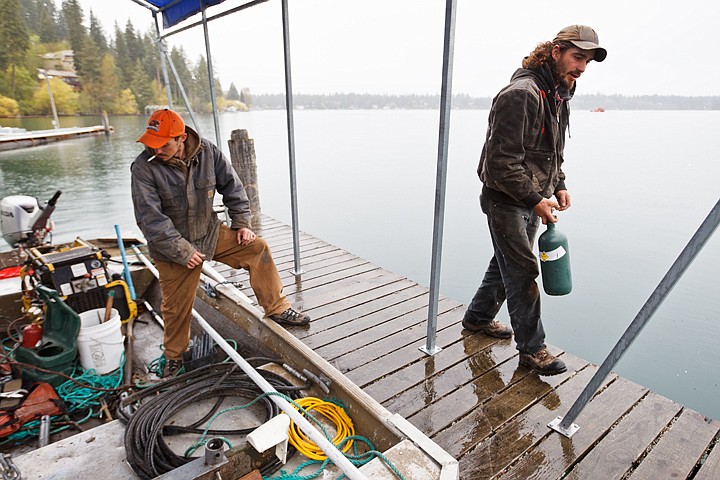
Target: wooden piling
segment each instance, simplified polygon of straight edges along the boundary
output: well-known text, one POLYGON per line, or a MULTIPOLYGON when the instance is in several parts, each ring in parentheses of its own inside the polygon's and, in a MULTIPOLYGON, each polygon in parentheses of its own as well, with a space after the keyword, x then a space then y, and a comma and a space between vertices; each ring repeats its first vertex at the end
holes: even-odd
POLYGON ((253 217, 253 226, 254 228, 260 225, 260 211, 259 190, 257 180, 257 171, 256 156, 254 146, 254 140, 250 138, 247 130, 243 129, 239 129, 231 132, 231 137, 228 142, 232 166, 238 174, 245 188, 250 202, 250 206, 253 217))

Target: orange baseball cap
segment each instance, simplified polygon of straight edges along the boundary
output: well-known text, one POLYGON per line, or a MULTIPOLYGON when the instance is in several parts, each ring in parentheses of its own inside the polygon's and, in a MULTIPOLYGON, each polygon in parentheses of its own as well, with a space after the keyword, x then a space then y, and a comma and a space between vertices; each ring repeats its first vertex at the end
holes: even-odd
POLYGON ((171 138, 177 137, 185 133, 185 124, 180 115, 173 111, 168 109, 156 110, 150 117, 147 124, 146 131, 137 141, 142 143, 151 148, 156 149, 161 147, 167 143, 171 138))

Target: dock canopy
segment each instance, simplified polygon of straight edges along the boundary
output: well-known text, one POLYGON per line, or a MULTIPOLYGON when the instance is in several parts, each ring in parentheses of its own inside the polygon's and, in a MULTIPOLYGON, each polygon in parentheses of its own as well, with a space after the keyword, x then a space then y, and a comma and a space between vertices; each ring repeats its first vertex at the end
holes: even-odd
POLYGON ((162 15, 163 23, 163 27, 167 29, 202 11, 202 2, 206 8, 223 3, 226 0, 205 0, 201 2, 201 0, 144 0, 145 2, 158 8, 162 15))

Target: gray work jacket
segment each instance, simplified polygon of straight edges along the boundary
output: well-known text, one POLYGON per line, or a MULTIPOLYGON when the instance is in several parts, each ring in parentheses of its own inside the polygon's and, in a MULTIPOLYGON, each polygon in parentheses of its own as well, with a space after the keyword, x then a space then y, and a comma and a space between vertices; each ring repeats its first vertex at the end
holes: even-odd
MULTIPOLYGON (((559 110, 556 105, 556 90, 553 86, 549 71, 537 71, 518 69, 513 75, 510 83, 494 98, 490 113, 487 133, 478 168, 478 173, 484 185, 483 193, 495 199, 533 208, 543 197, 548 198, 557 191, 565 189, 565 176, 562 170, 565 133, 568 125, 569 111, 566 101, 561 102, 559 110)), ((571 98, 571 92, 564 92, 567 99, 571 98)))
POLYGON ((183 265, 187 264, 196 249, 205 255, 208 260, 213 256, 221 223, 213 207, 216 192, 220 193, 231 219, 231 227, 237 229, 251 226, 251 214, 247 194, 238 176, 227 159, 219 149, 206 139, 200 139, 195 131, 186 126, 187 137, 185 144, 187 166, 175 165, 158 159, 148 160, 152 155, 146 150, 138 156, 131 166, 131 190, 136 222, 147 241, 150 254, 154 259, 173 262, 183 265))

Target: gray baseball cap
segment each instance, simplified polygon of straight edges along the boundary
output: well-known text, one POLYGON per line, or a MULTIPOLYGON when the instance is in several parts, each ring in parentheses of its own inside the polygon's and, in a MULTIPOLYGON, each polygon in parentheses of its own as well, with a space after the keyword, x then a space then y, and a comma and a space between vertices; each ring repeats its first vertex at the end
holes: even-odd
POLYGON ((599 46, 599 39, 597 34, 591 27, 583 25, 572 25, 562 29, 553 40, 553 44, 559 41, 567 41, 579 48, 583 50, 594 50, 594 61, 601 62, 607 57, 607 50, 599 46))

